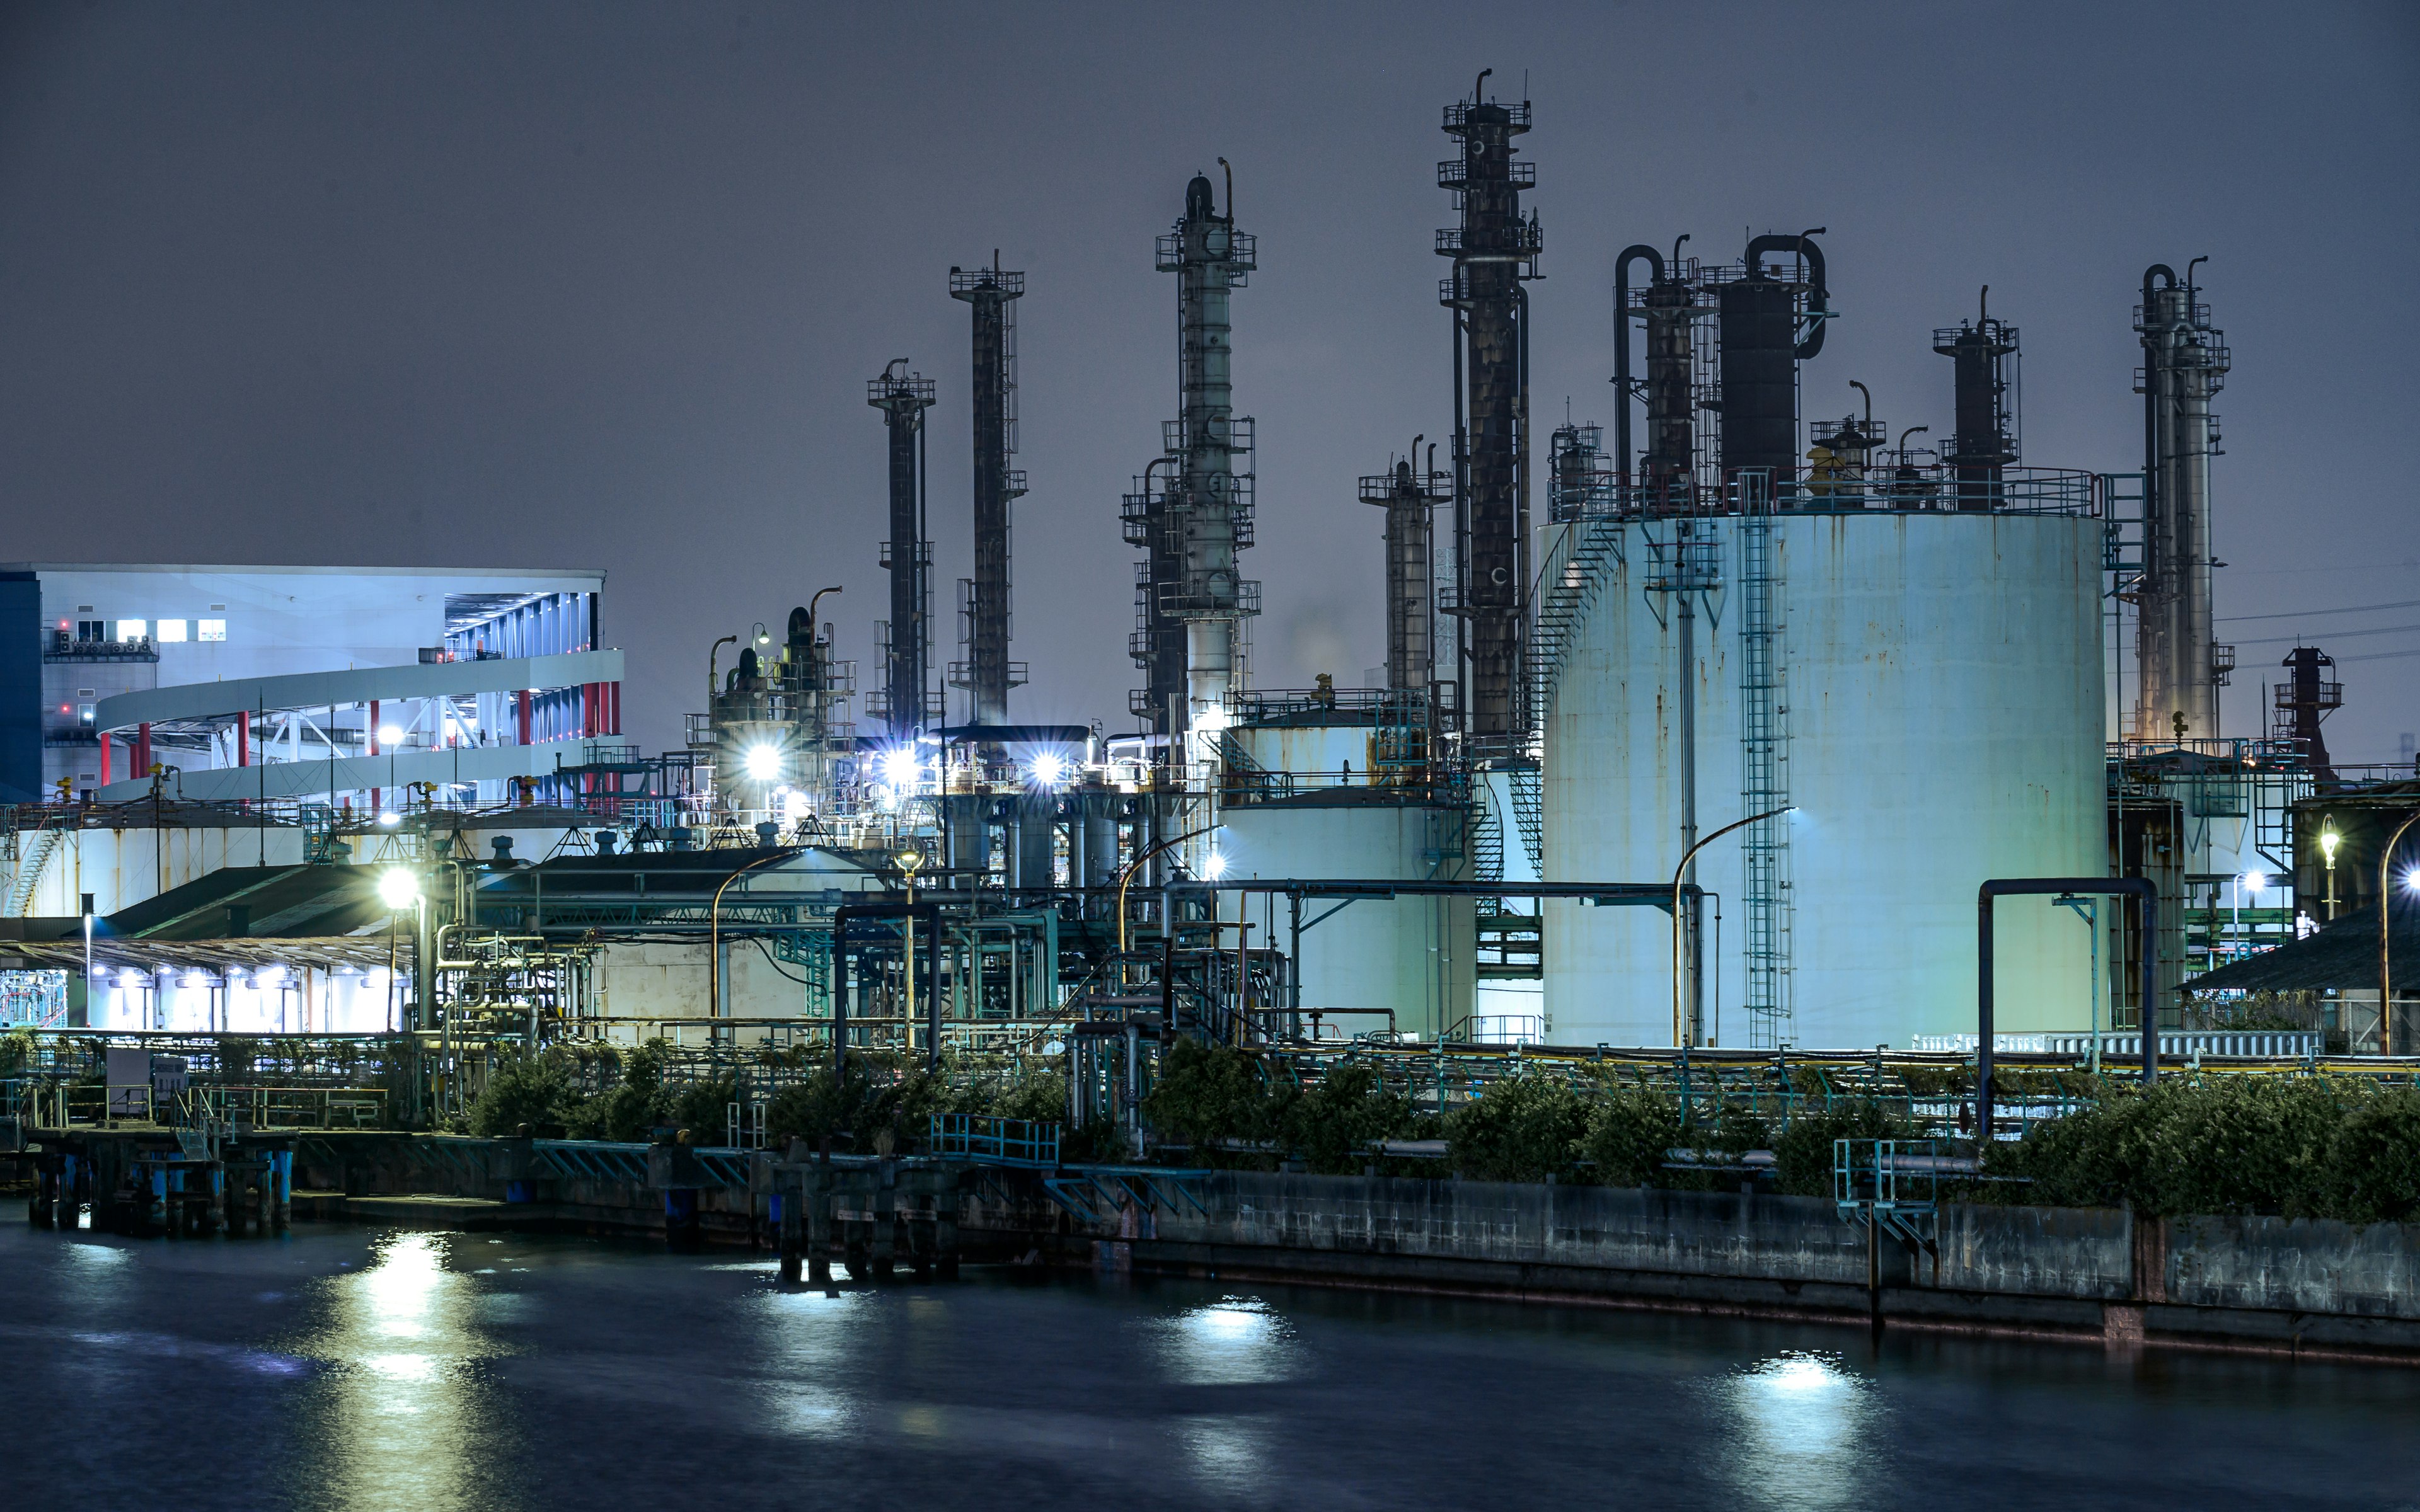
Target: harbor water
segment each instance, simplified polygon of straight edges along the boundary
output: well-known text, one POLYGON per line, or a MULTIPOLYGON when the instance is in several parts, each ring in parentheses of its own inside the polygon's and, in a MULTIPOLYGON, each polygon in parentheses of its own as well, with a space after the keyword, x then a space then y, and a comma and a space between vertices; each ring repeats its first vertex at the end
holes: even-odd
POLYGON ((1542 1507, 1807 1508, 2420 1507, 2420 1370, 2216 1353, 2141 1351, 1899 1333, 1874 1344, 1863 1331, 1199 1280, 1122 1279, 971 1268, 958 1283, 784 1288, 769 1258, 675 1254, 625 1242, 306 1225, 276 1241, 135 1241, 0 1226, 0 1357, 13 1422, 0 1505, 453 1509, 609 1508, 1542 1507))

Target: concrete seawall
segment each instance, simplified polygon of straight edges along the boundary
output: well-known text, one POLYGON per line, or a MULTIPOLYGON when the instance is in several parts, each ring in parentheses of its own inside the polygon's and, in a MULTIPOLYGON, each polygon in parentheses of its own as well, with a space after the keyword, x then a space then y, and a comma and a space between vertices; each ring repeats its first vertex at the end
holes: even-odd
MULTIPOLYGON (((1088 1222, 1047 1196, 1041 1172, 970 1170, 958 1213, 960 1241, 970 1259, 1042 1254, 1053 1263, 1835 1322, 2030 1335, 2102 1342, 2273 1350, 2420 1360, 2420 1226, 2244 1217, 2148 1218, 2114 1210, 1946 1205, 1931 1248, 1915 1250, 1885 1235, 1879 1245, 1825 1200, 1794 1196, 1224 1171, 1153 1183, 1153 1201, 1106 1205, 1088 1222)), ((526 1141, 368 1135, 303 1146, 296 1182, 329 1192, 297 1214, 663 1234, 667 1172, 575 1180, 548 1177, 526 1141)), ((695 1192, 698 1236, 709 1242, 769 1243, 770 1156, 730 1151, 733 1181, 695 1192)))
POLYGON ((1029 1239, 1070 1261, 1088 1258, 1146 1270, 1504 1296, 1544 1301, 2093 1339, 2420 1358, 2420 1227, 2256 1218, 2142 1219, 2121 1211, 1949 1205, 1940 1211, 1934 1250, 1916 1251, 1886 1236, 1870 1256, 1867 1231, 1823 1199, 1730 1194, 1233 1172, 1210 1174, 1191 1185, 1203 1211, 1184 1201, 1084 1227, 1046 1205, 979 1193, 963 1220, 970 1241, 986 1231, 1016 1243, 1029 1239))

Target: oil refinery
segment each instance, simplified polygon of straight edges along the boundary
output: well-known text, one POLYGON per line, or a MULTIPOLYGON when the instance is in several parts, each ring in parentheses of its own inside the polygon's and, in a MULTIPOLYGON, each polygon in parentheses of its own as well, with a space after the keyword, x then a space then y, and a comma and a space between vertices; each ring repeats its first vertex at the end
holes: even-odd
MULTIPOLYGON (((0 588, 42 631, 11 655, 3 969, 9 1023, 70 1030, 408 1036, 442 1053, 420 1095, 457 1106, 482 1056, 537 1041, 981 1049, 1063 1062, 1103 1112, 1179 1037, 1232 1045, 1970 1053, 1977 1047, 1977 889, 2007 878, 2149 879, 2155 908, 2072 892, 1999 909, 1994 1030, 2015 1047, 2098 1055, 2152 1022, 2180 1036, 2195 982, 2377 905, 2385 813, 2412 793, 2412 773, 2331 764, 2319 723, 2344 697, 2323 650, 2294 649, 2259 739, 2221 733, 2234 650, 2214 640, 2211 402, 2230 366, 2201 258, 2150 264, 2138 293, 2140 457, 2036 456, 2022 436, 2020 310, 1888 309, 1854 267, 1826 264, 1823 228, 1749 236, 1732 252, 1679 226, 1642 224, 1614 260, 1611 414, 1533 432, 1531 364, 1528 291, 1546 254, 1529 101, 1499 98, 1485 75, 1444 114, 1437 305, 1452 346, 1450 426, 1404 417, 1404 449, 1306 506, 1357 519, 1372 548, 1330 581, 1384 607, 1385 665, 1367 687, 1264 687, 1252 678, 1255 435, 1233 357, 1250 346, 1258 240, 1239 224, 1233 166, 1171 177, 1168 229, 1136 228, 1133 272, 1175 297, 1175 404, 1123 495, 1047 527, 1118 532, 1133 552, 1133 687, 1120 727, 1019 721, 1031 646, 1012 641, 1020 302, 1028 275, 989 259, 934 272, 931 295, 965 306, 967 353, 899 356, 867 380, 863 445, 886 458, 879 605, 802 579, 794 598, 694 626, 707 678, 679 748, 648 754, 621 736, 622 652, 602 643, 600 573, 411 582, 422 621, 343 629, 337 661, 270 614, 284 569, 13 567, 0 588), (1833 323, 1887 321, 1947 360, 1921 414, 1810 413, 1833 323), (935 606, 936 532, 971 541, 950 647, 935 606), (970 498, 933 498, 935 443, 971 448, 970 498)), ((2310 999, 2304 1053, 2399 1048, 2400 992, 2329 980, 2310 999)))

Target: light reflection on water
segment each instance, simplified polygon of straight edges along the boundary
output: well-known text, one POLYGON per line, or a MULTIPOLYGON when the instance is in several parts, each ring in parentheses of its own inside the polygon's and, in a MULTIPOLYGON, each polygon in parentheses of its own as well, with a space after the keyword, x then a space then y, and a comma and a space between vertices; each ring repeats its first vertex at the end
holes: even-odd
POLYGON ((1737 1457, 1726 1458, 1741 1492, 1758 1505, 1815 1509, 1847 1506, 1864 1499, 1863 1480, 1880 1412, 1867 1380, 1846 1368, 1837 1353, 1788 1350, 1740 1370, 1719 1384, 1718 1393, 1737 1425, 1737 1457))
POLYGON ((301 1343, 300 1351, 334 1365, 321 1381, 323 1427, 318 1438, 324 1459, 318 1465, 331 1505, 435 1512, 503 1505, 490 1476, 487 1389, 477 1363, 501 1351, 481 1327, 478 1282, 446 1266, 454 1235, 396 1232, 379 1241, 365 1269, 324 1281, 331 1304, 326 1331, 301 1343))
POLYGON ((750 1333, 762 1353, 763 1402, 767 1427, 777 1434, 835 1439, 851 1432, 858 1407, 848 1376, 853 1322, 876 1304, 876 1293, 857 1291, 830 1295, 821 1291, 778 1290, 758 1294, 751 1307, 758 1316, 750 1333))
POLYGON ((1287 1319, 1257 1297, 1229 1296, 1165 1319, 1151 1319, 1145 1326, 1154 1338, 1159 1364, 1170 1379, 1188 1384, 1249 1384, 1280 1381, 1296 1373, 1299 1349, 1287 1319))

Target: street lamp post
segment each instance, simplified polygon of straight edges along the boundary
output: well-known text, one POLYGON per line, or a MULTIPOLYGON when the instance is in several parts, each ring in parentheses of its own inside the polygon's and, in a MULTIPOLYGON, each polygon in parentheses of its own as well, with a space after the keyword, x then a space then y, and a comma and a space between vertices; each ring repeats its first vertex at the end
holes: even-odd
POLYGON ((1683 880, 1694 856, 1708 844, 1729 833, 1762 820, 1795 811, 1797 806, 1790 805, 1744 818, 1713 832, 1689 846, 1674 871, 1672 882, 1673 951, 1673 1043, 1676 1049, 1691 1046, 1683 990, 1685 952, 1684 917, 1683 911, 1683 880))
POLYGON ((2394 1047, 2391 988, 2391 865, 2397 845, 2415 822, 2420 822, 2420 810, 2415 810, 2396 828, 2381 850, 2380 864, 2380 917, 2379 948, 2380 1008, 2380 1054, 2393 1055, 2394 1047))

